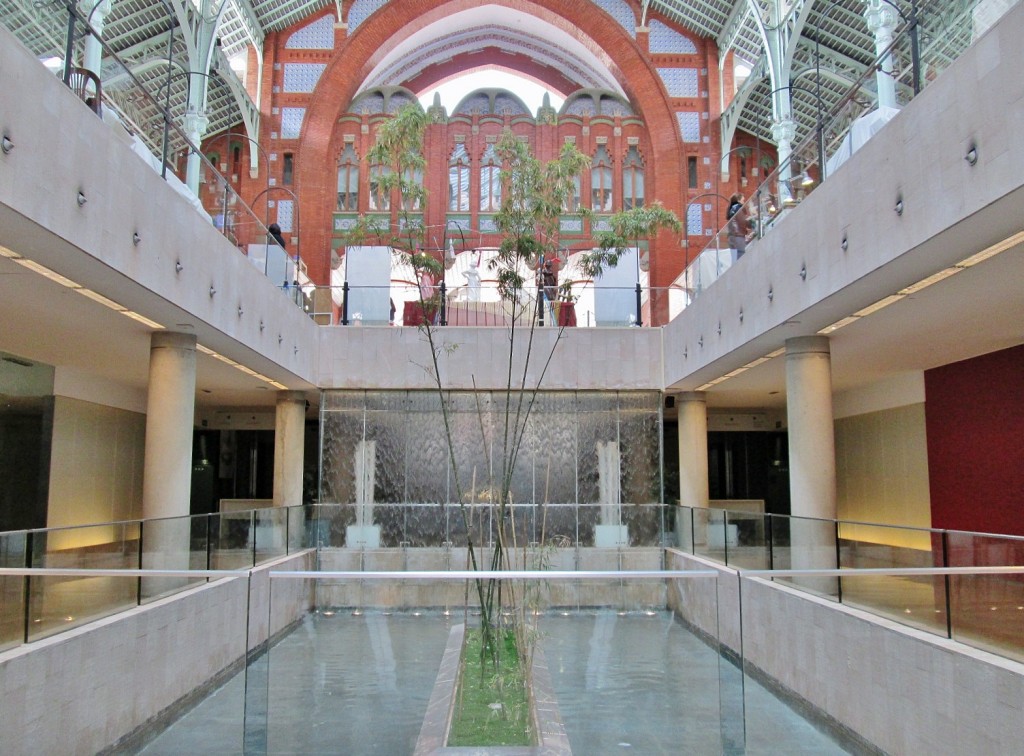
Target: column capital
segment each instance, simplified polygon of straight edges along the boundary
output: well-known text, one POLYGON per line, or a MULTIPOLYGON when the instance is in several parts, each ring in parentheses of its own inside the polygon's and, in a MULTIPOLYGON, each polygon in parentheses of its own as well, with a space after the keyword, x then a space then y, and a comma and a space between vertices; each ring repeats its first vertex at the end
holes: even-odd
POLYGON ((160 348, 174 348, 196 350, 197 338, 195 334, 169 331, 163 330, 152 332, 151 339, 151 349, 160 348))
POLYGON ((869 30, 875 35, 876 43, 881 39, 887 39, 887 44, 891 42, 893 34, 898 22, 898 15, 893 7, 879 0, 868 0, 863 14, 869 30))
POLYGON ((771 129, 772 138, 778 143, 783 142, 790 143, 795 139, 797 127, 796 121, 790 118, 785 118, 772 122, 771 129))
POLYGON ((706 403, 707 399, 706 400, 707 395, 706 392, 700 391, 684 391, 680 392, 675 392, 671 394, 676 398, 677 402, 693 402, 706 403))
POLYGON ((204 112, 191 109, 186 113, 184 119, 184 128, 188 137, 192 140, 198 142, 205 134, 208 128, 210 120, 204 112))
POLYGON ((830 354, 830 341, 827 336, 819 335, 788 338, 785 342, 785 353, 787 357, 802 354, 830 354))
POLYGON ((284 390, 276 392, 276 404, 298 403, 301 402, 305 406, 306 399, 306 395, 304 391, 284 390))

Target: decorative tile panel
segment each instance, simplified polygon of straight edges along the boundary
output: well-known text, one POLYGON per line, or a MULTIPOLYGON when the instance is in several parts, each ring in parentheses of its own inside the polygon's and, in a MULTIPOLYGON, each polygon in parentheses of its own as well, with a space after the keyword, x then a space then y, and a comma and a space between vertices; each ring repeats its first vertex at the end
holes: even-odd
POLYGON ((390 115, 396 113, 405 106, 413 102, 413 100, 407 95, 400 93, 395 93, 388 99, 387 106, 387 111, 390 115))
POLYGON ((284 68, 284 75, 283 86, 284 92, 293 93, 309 93, 313 92, 327 64, 303 63, 285 63, 284 68))
POLYGON ((336 217, 334 220, 334 231, 345 231, 354 228, 357 222, 357 218, 353 217, 336 217))
POLYGON ((569 218, 567 219, 560 219, 560 231, 568 233, 575 232, 583 232, 583 220, 580 218, 569 218))
POLYGON ((368 114, 383 113, 385 105, 383 96, 377 93, 359 98, 358 102, 353 109, 353 113, 368 114))
POLYGON ((389 0, 355 0, 350 10, 347 18, 348 26, 348 30, 350 35, 355 32, 359 25, 380 8, 387 4, 389 0))
POLYGON ((277 222, 283 232, 293 232, 293 200, 277 200, 277 222))
POLYGON ((475 113, 482 114, 486 114, 490 113, 490 100, 487 94, 476 94, 468 97, 461 102, 457 107, 454 113, 471 115, 475 113))
POLYGON ((327 15, 295 32, 291 35, 286 43, 285 47, 291 49, 334 49, 334 15, 327 15))
POLYGON ((687 68, 658 68, 657 71, 665 85, 670 97, 681 98, 697 97, 699 89, 697 69, 687 68))
POLYGON ((683 141, 689 143, 698 143, 701 141, 700 132, 700 115, 696 112, 677 112, 676 115, 679 125, 683 141))
POLYGON ((625 0, 594 0, 595 4, 600 7, 607 13, 613 17, 627 32, 631 37, 635 38, 636 34, 636 18, 632 10, 625 0))
POLYGON ((650 20, 649 25, 649 48, 651 53, 666 54, 694 54, 698 52, 694 42, 687 37, 672 29, 665 24, 657 20, 650 20))
POLYGON ((608 219, 604 218, 601 218, 596 220, 593 224, 593 230, 598 232, 611 231, 612 229, 611 225, 608 219))
POLYGON ((305 112, 305 108, 294 108, 286 107, 282 109, 280 139, 296 139, 299 137, 305 112))
POLYGON ((514 115, 529 114, 527 108, 515 98, 507 95, 499 94, 495 97, 494 108, 494 112, 503 115, 514 115))
POLYGON ((690 204, 687 209, 686 216, 687 231, 689 235, 699 235, 703 234, 703 206, 699 204, 690 204))
POLYGON ((588 96, 582 96, 573 100, 569 105, 565 112, 569 115, 586 116, 592 116, 596 114, 596 109, 593 100, 588 96))

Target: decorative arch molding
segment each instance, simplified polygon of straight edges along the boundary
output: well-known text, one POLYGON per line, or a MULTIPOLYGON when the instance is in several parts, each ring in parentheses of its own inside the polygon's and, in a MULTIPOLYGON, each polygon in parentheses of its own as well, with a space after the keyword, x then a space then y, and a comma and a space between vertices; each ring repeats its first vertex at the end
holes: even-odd
POLYGON ((618 116, 631 116, 636 115, 635 109, 631 103, 616 93, 608 90, 594 89, 580 89, 567 97, 558 115, 599 116, 613 117, 618 116))
POLYGON ((466 95, 455 107, 452 111, 452 115, 477 113, 481 115, 533 115, 520 98, 510 91, 499 88, 491 88, 487 89, 478 89, 466 95))
POLYGON ((380 113, 393 114, 409 103, 419 106, 419 101, 416 95, 407 88, 399 86, 373 87, 360 93, 353 100, 346 112, 362 114, 376 114, 380 113))
MULTIPOLYGON (((478 0, 405 0, 388 5, 387 12, 372 14, 334 55, 314 92, 302 126, 301 147, 297 158, 296 177, 302 196, 309 199, 303 209, 309 248, 330 250, 331 205, 316 198, 331 197, 334 191, 318 167, 330 162, 335 125, 367 77, 394 44, 461 11, 480 7, 478 0)), ((527 14, 580 41, 615 78, 649 130, 653 157, 648 173, 650 193, 670 208, 679 208, 684 160, 676 119, 660 78, 634 39, 616 20, 604 13, 594 13, 591 0, 496 0, 488 4, 512 8, 527 14)), ((663 265, 652 264, 652 285, 668 285, 680 267, 674 260, 663 265)), ((311 273, 325 272, 330 263, 326 253, 323 261, 311 261, 311 273)), ((667 237, 660 242, 671 244, 667 237)))

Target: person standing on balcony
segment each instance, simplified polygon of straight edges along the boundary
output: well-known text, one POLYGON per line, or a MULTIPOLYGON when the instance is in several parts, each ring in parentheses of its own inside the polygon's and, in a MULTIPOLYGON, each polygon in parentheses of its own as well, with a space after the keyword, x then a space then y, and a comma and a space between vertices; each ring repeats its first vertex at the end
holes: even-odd
POLYGON ((727 228, 728 242, 730 247, 736 251, 736 261, 745 253, 748 232, 750 229, 750 219, 743 201, 743 196, 739 193, 731 195, 727 216, 728 221, 727 228))

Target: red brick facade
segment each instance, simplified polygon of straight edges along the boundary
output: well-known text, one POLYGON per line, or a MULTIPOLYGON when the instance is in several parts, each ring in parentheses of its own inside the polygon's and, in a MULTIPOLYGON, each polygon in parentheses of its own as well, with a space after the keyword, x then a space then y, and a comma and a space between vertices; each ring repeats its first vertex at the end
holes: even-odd
MULTIPOLYGON (((716 172, 719 156, 718 119, 722 109, 717 50, 713 40, 699 38, 651 12, 646 27, 628 29, 590 0, 501 0, 495 3, 533 16, 580 41, 615 78, 628 101, 605 100, 608 112, 576 115, 563 111, 555 123, 538 123, 535 114, 473 112, 449 113, 446 121, 429 126, 425 142, 427 203, 422 221, 440 237, 452 216, 470 216, 466 246, 497 246, 497 238, 487 232, 487 214, 480 211, 480 158, 505 127, 527 139, 540 160, 552 159, 566 140, 573 140, 583 153, 593 157, 601 146, 610 153, 614 174, 613 212, 623 209, 623 161, 634 144, 643 160, 646 203, 657 200, 683 218, 691 201, 699 197, 703 229, 717 229, 724 221, 724 206, 713 195, 728 195, 740 185, 739 155, 732 155, 730 181, 720 185, 716 172), (471 193, 468 213, 449 211, 448 164, 456 145, 462 143, 471 160, 471 193), (694 43, 690 53, 649 53, 649 29, 653 20, 694 43), (684 69, 692 97, 671 97, 664 78, 675 69, 684 69), (689 113, 687 140, 677 113, 689 113)), ((266 38, 263 63, 261 145, 267 145, 257 179, 248 177, 248 141, 236 138, 243 170, 235 170, 235 151, 224 136, 208 140, 203 149, 233 163, 228 168, 242 197, 251 203, 264 191, 277 203, 295 193, 301 207, 301 255, 314 282, 327 282, 332 248, 338 246, 346 214, 338 212, 338 160, 349 142, 361 161, 358 211, 370 211, 369 167, 364 160, 383 115, 353 103, 364 92, 364 82, 386 53, 411 35, 454 13, 479 6, 475 0, 404 0, 389 3, 351 30, 334 23, 334 49, 298 49, 286 46, 292 34, 327 17, 336 20, 328 11, 266 38), (311 92, 285 91, 285 66, 297 63, 325 66, 311 92), (284 133, 283 115, 301 113, 301 133, 284 133), (270 181, 288 191, 268 187, 263 165, 270 164, 270 181)), ((493 67, 513 70, 565 96, 580 88, 571 75, 519 53, 490 46, 421 68, 408 81, 394 82, 416 93, 465 71, 493 67)), ((692 236, 687 249, 680 234, 662 233, 650 243, 650 280, 652 287, 668 287, 705 242, 702 235, 692 236)), ((574 250, 586 247, 599 215, 589 225, 563 228, 563 245, 574 250)), ((581 201, 590 202, 590 175, 582 176, 581 201)), ((253 205, 262 220, 265 203, 261 198, 253 205)), ((629 2, 639 27, 640 3, 629 2)), ((392 198, 391 215, 397 220, 398 198, 392 198)), ((353 2, 345 0, 343 13, 347 21, 353 2)), ((727 66, 726 91, 732 91, 731 70, 727 66)), ((258 79, 250 69, 247 83, 254 88, 258 79)), ((654 304, 655 323, 661 306, 654 304)))

